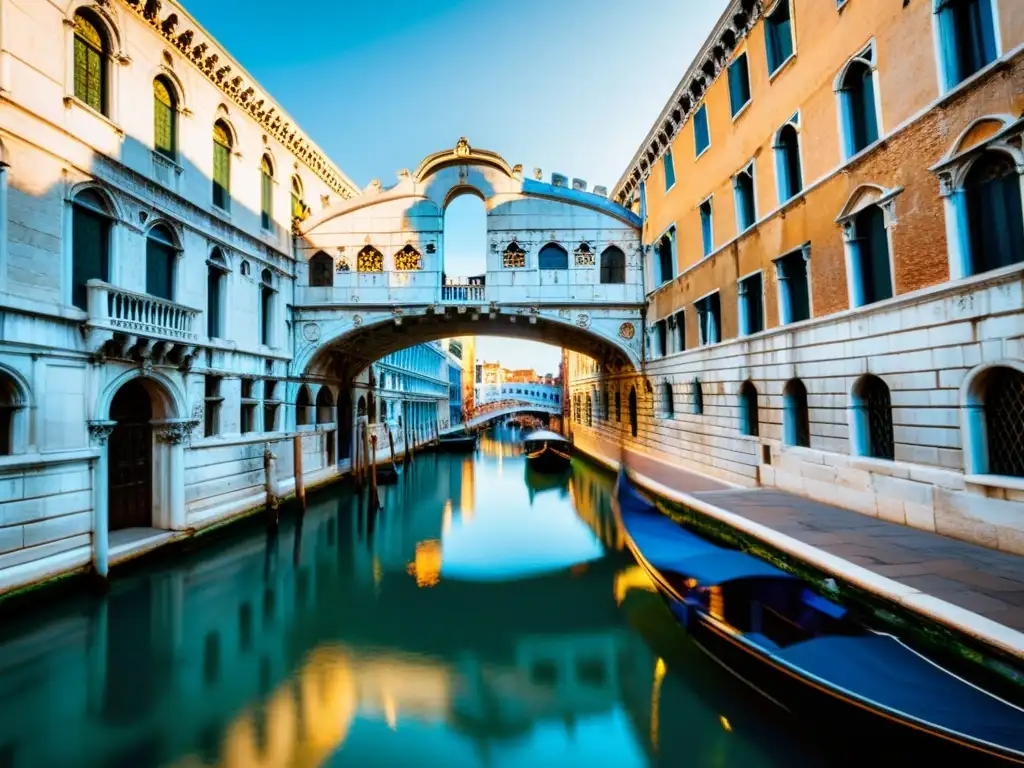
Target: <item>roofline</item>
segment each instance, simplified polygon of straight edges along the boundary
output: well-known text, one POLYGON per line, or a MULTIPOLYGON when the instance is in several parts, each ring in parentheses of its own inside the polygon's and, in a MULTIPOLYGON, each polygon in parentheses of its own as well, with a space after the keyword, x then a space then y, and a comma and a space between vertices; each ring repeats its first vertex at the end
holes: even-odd
MULTIPOLYGON (((736 0, 732 0, 724 10, 673 92, 612 190, 610 198, 617 200, 624 190, 635 170, 639 168, 640 162, 667 122, 672 122, 671 115, 683 98, 691 92, 691 87, 706 62, 711 61, 715 67, 709 83, 701 86, 701 96, 693 101, 699 104, 710 84, 716 80, 724 67, 721 56, 713 56, 715 48, 722 43, 722 37, 728 30, 734 33, 734 43, 730 46, 722 46, 726 59, 735 48, 739 40, 746 36, 750 29, 761 17, 764 5, 772 5, 778 0, 736 0), (740 28, 734 23, 739 11, 747 14, 746 22, 740 28)), ((691 104, 667 137, 670 144, 687 120, 693 109, 691 104)), ((646 171, 641 171, 641 182, 649 174, 653 161, 646 171)))
MULTIPOLYGON (((204 69, 189 53, 188 48, 177 44, 178 39, 185 31, 180 32, 173 26, 166 30, 164 26, 171 16, 176 13, 184 18, 211 43, 217 48, 218 64, 223 66, 222 62, 230 63, 232 70, 249 82, 249 86, 262 92, 263 98, 271 101, 276 114, 295 129, 291 136, 275 137, 296 159, 333 188, 331 184, 313 164, 299 154, 293 146, 299 144, 290 140, 298 132, 307 147, 322 158, 323 162, 353 197, 361 192, 359 186, 338 167, 322 148, 300 129, 298 123, 280 104, 227 50, 223 45, 176 0, 167 0, 165 11, 170 11, 163 19, 146 17, 146 3, 119 0, 120 4, 144 21, 160 36, 194 66, 228 97, 259 123, 261 118, 251 113, 245 102, 239 100, 240 87, 233 93, 227 90, 228 82, 219 82, 214 74, 204 69)), ((258 96, 254 93, 247 101, 258 96)), ((263 127, 272 133, 268 126, 263 127)))

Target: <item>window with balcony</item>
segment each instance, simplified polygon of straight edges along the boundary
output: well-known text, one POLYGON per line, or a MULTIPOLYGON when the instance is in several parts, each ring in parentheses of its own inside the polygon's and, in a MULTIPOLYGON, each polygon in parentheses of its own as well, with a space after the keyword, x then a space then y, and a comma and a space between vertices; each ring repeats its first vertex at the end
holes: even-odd
POLYGON ((268 155, 263 155, 261 162, 260 170, 261 186, 261 225, 263 229, 268 230, 272 229, 273 217, 273 207, 274 173, 272 161, 268 155))
POLYGON ((699 157, 710 145, 710 136, 706 103, 695 112, 693 119, 693 125, 696 157, 699 157))
POLYGON ((675 177, 674 164, 671 149, 667 149, 662 159, 665 182, 665 189, 667 191, 673 187, 675 183, 675 177))
POLYGON ((943 81, 947 91, 996 59, 998 55, 998 43, 992 0, 936 0, 936 9, 943 81))
POLYGON ((709 198, 699 205, 699 213, 701 226, 703 255, 706 256, 710 255, 714 250, 713 217, 712 198, 709 198))
POLYGON ((231 162, 231 157, 233 146, 231 130, 223 120, 219 120, 214 124, 213 139, 213 170, 212 187, 213 205, 225 211, 230 210, 231 162))
POLYGON ((737 174, 733 180, 738 234, 741 234, 754 225, 757 217, 756 212, 754 176, 754 165, 752 161, 748 166, 737 174))
POLYGON ((751 100, 751 94, 747 54, 744 52, 734 59, 728 66, 728 79, 730 98, 731 113, 734 118, 751 100))
POLYGON ((175 90, 166 77, 161 76, 154 79, 153 83, 154 97, 154 147, 155 151, 172 160, 177 160, 177 114, 178 108, 175 90))
POLYGON ((774 145, 777 184, 779 204, 784 204, 801 192, 803 186, 797 117, 784 126, 776 133, 774 145))
POLYGON ((603 284, 625 284, 625 256, 622 250, 615 246, 610 246, 602 252, 600 259, 600 282, 603 284))
POLYGON ((107 114, 109 105, 109 87, 108 82, 110 62, 110 42, 104 25, 92 11, 81 8, 74 16, 73 64, 74 70, 74 94, 77 99, 101 114, 107 114))
POLYGON ((764 25, 768 70, 770 74, 774 74, 793 54, 794 48, 790 6, 790 0, 781 0, 772 11, 765 16, 764 25))
POLYGON ((95 278, 109 283, 111 208, 105 197, 91 187, 78 193, 72 201, 72 305, 87 311, 87 282, 95 278))
POLYGON ((740 334, 744 336, 761 332, 764 328, 763 293, 762 273, 758 272, 745 278, 738 283, 739 317, 739 326, 740 334))
POLYGON ((721 342, 721 313, 719 292, 715 293, 701 299, 695 303, 698 319, 698 333, 700 346, 706 346, 721 342))
POLYGON ((174 283, 175 269, 179 251, 176 239, 170 229, 165 224, 157 224, 148 231, 146 243, 146 291, 149 295, 173 301, 174 297, 174 283))
POLYGON ((334 261, 330 256, 322 251, 318 251, 309 259, 309 283, 311 287, 333 287, 334 281, 334 261))
POLYGON ((783 325, 811 318, 810 305, 810 291, 808 269, 809 249, 805 248, 790 253, 780 258, 775 262, 780 294, 780 321, 783 325))

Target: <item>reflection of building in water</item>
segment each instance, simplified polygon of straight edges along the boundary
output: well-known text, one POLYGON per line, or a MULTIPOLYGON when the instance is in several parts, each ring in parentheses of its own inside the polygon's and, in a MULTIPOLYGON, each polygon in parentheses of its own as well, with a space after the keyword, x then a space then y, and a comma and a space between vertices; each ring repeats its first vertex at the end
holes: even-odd
POLYGON ((433 587, 439 583, 443 558, 442 545, 439 540, 434 539, 416 543, 414 560, 407 565, 407 572, 414 577, 418 586, 423 587, 433 587))
POLYGON ((622 551, 625 547, 624 535, 614 519, 611 506, 614 482, 611 478, 581 463, 574 462, 572 474, 569 481, 569 490, 573 505, 578 515, 594 532, 606 548, 616 551, 622 551))

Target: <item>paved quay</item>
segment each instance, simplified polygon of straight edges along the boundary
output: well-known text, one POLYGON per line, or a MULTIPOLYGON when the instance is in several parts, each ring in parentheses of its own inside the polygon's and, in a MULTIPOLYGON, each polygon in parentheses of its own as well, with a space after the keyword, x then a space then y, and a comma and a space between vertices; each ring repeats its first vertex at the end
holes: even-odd
MULTIPOLYGON (((638 480, 651 490, 725 522, 814 565, 1016 655, 1024 656, 1024 558, 879 519, 770 488, 739 488, 683 469, 647 455, 627 450, 625 461, 638 480)), ((619 447, 603 443, 596 446, 578 446, 604 464, 617 467, 622 453, 619 447)))

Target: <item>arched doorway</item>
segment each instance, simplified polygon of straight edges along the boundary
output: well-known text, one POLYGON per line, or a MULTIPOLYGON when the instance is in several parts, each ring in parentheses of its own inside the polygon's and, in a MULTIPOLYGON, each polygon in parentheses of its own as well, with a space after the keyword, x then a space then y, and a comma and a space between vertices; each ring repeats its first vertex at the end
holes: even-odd
POLYGON ((442 253, 443 284, 453 283, 458 285, 475 284, 482 285, 487 268, 488 241, 487 236, 487 212, 485 202, 476 189, 465 187, 456 190, 450 196, 444 210, 442 253))
POLYGON ((152 425, 153 411, 150 395, 141 379, 133 379, 122 386, 115 395, 110 407, 110 420, 116 422, 109 440, 108 477, 109 531, 140 527, 151 527, 153 523, 153 429, 152 425))

